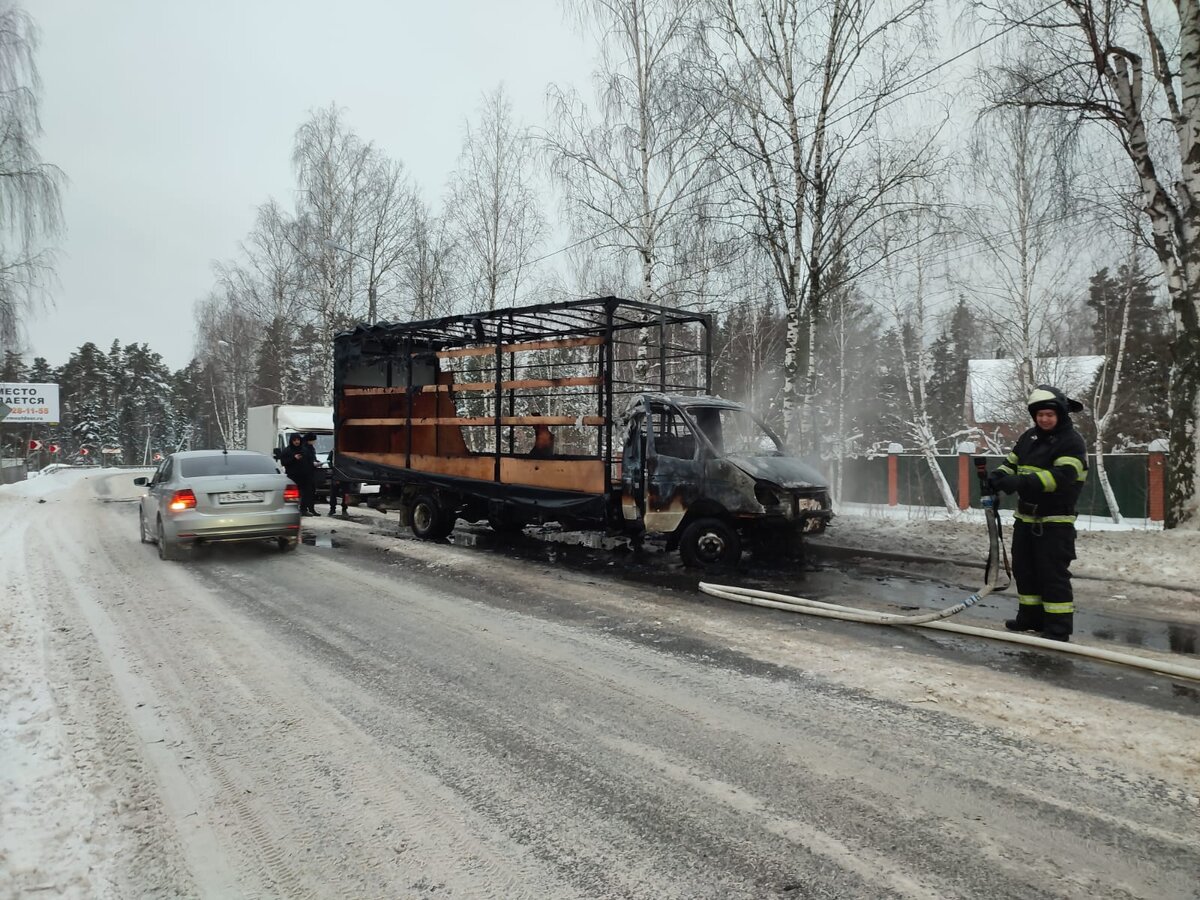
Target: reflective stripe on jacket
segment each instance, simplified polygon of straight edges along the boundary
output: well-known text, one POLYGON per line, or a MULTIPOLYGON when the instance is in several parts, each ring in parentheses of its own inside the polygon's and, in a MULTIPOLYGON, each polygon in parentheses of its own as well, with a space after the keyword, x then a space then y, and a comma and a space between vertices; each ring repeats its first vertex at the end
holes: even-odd
POLYGON ((1086 479, 1088 470, 1086 445, 1081 435, 1068 423, 1050 433, 1034 427, 1023 433, 999 470, 1019 477, 1017 519, 1028 522, 1052 524, 1068 524, 1074 522, 1077 514, 1076 505, 1086 479))

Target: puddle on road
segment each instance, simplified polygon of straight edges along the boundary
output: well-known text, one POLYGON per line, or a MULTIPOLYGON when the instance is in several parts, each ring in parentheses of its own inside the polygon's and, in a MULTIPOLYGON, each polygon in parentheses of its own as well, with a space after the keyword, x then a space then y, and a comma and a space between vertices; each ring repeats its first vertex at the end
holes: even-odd
MULTIPOLYGON (((902 576, 859 572, 854 566, 760 561, 748 553, 735 569, 712 574, 684 568, 676 554, 666 554, 661 544, 650 541, 635 551, 627 539, 586 532, 541 531, 533 526, 518 534, 499 534, 486 527, 459 525, 447 542, 460 546, 495 552, 514 558, 551 566, 561 566, 686 593, 696 592, 700 581, 723 582, 851 606, 878 608, 903 614, 944 608, 962 600, 970 592, 966 588, 902 576)), ((1135 619, 1084 610, 1075 613, 1075 634, 1118 644, 1192 656, 1200 655, 1200 628, 1191 625, 1135 619)), ((978 609, 965 612, 960 620, 967 623, 982 611, 994 623, 1006 617, 1016 602, 1014 594, 1007 592, 988 597, 978 609)))
MULTIPOLYGON (((1198 651, 1197 647, 1200 630, 1194 626, 1179 624, 1168 624, 1163 628, 1148 629, 1140 623, 1136 626, 1128 627, 1109 627, 1102 625, 1092 628, 1089 633, 1098 638, 1123 644, 1134 647, 1145 647, 1188 655, 1197 655, 1198 651)), ((1077 613, 1077 618, 1082 614, 1077 613)))

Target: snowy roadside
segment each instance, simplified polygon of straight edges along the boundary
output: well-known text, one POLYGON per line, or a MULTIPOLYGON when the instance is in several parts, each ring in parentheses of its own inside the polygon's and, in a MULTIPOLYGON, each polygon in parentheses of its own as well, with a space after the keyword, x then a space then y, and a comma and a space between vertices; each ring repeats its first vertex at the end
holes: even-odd
POLYGON ((0 828, 0 881, 16 885, 18 876, 49 895, 84 896, 115 848, 100 799, 87 792, 79 770, 87 765, 85 741, 64 718, 53 688, 72 676, 53 669, 47 654, 49 624, 44 607, 28 588, 26 533, 21 521, 22 509, 34 503, 55 502, 86 479, 117 470, 93 468, 62 468, 36 479, 0 486, 0 571, 5 588, 0 595, 0 760, 0 821, 21 823, 20 831, 10 827, 0 828))
MULTIPOLYGON (((1189 530, 1163 530, 1160 525, 1142 520, 1128 520, 1120 526, 1096 517, 1082 517, 1077 524, 1077 556, 1071 571, 1079 576, 1150 585, 1172 585, 1196 595, 1200 604, 1200 532, 1189 530)), ((971 509, 951 518, 944 510, 921 507, 892 507, 845 503, 825 536, 817 539, 817 543, 948 560, 980 563, 987 555, 987 535, 982 510, 971 509)), ((1013 525, 1011 510, 1001 514, 1006 536, 1013 525)))

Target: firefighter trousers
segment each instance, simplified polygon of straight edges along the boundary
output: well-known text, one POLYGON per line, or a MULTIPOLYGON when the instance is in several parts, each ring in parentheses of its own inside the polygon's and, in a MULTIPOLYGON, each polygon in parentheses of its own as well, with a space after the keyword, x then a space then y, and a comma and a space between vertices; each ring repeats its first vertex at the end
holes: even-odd
POLYGON ((1018 520, 1014 523, 1012 542, 1012 567, 1019 597, 1017 623, 1020 628, 1035 629, 1054 636, 1070 636, 1073 631, 1073 595, 1069 565, 1076 557, 1075 548, 1076 532, 1073 524, 1027 522, 1018 520))

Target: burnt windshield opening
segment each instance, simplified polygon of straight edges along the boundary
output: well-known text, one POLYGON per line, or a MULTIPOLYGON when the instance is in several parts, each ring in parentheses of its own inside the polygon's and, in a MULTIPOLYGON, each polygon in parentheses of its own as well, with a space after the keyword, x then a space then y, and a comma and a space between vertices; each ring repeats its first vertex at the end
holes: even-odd
POLYGON ((746 409, 705 406, 687 407, 687 412, 696 423, 697 427, 721 456, 779 456, 784 452, 777 438, 746 409))

